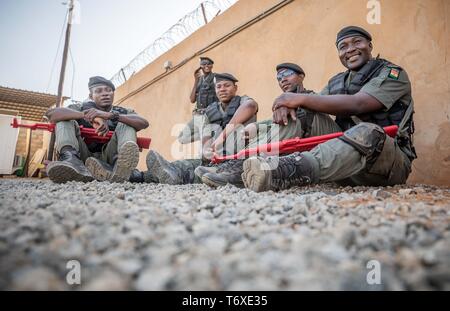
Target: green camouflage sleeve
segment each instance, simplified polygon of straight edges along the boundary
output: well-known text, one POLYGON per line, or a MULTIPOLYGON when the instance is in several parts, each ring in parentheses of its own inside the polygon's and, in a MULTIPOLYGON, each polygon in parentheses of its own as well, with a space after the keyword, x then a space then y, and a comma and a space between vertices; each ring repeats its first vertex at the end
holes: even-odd
POLYGON ((372 79, 366 84, 362 88, 360 91, 364 92, 372 96, 382 103, 385 106, 386 110, 390 109, 394 103, 400 99, 411 92, 411 84, 407 74, 404 70, 394 67, 395 68, 387 67, 383 68, 378 76, 372 79))
POLYGON ((245 95, 241 96, 241 98, 240 103, 242 104, 249 100, 253 100, 254 99, 246 95, 245 95))
POLYGON ((322 95, 330 95, 328 85, 326 85, 319 93, 315 93, 313 94, 322 95))
POLYGON ((244 96, 241 96, 241 100, 240 103, 242 104, 250 100, 255 101, 256 105, 257 105, 257 109, 256 113, 258 113, 259 109, 259 107, 255 100, 252 98, 246 95, 242 95, 244 96))

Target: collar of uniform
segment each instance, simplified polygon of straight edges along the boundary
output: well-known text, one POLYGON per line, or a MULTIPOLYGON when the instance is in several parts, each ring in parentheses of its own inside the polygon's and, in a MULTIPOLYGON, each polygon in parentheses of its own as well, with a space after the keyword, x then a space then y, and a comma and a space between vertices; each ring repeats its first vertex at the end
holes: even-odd
POLYGON ((297 86, 296 94, 297 93, 303 93, 305 90, 306 89, 302 86, 297 86))

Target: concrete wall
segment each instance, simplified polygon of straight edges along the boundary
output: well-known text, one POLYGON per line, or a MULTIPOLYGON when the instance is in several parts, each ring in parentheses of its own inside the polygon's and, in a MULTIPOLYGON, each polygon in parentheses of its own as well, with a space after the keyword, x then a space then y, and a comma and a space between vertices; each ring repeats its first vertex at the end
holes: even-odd
MULTIPOLYGON (((450 65, 449 32, 450 2, 446 0, 397 0, 381 1, 381 25, 368 25, 366 19, 368 11, 366 0, 295 0, 291 2, 276 0, 241 0, 234 6, 136 74, 117 90, 116 103, 133 108, 150 120, 151 128, 139 134, 153 138, 152 147, 171 159, 171 149, 178 148, 171 130, 175 124, 186 122, 190 117, 192 106, 188 100, 193 81, 193 72, 197 68, 199 51, 206 48, 203 54, 215 59, 215 72, 230 72, 238 76, 240 92, 256 99, 260 107, 259 120, 271 117, 271 107, 273 100, 280 92, 274 77, 276 64, 287 61, 299 63, 306 72, 305 87, 319 91, 333 74, 344 70, 338 59, 334 43, 337 30, 349 24, 361 25, 373 34, 374 40, 374 55, 378 54, 404 67, 412 80, 416 111, 415 117, 416 125, 415 143, 419 157, 414 163, 414 170, 408 182, 450 185, 450 65), (217 45, 207 48, 210 44, 274 6, 284 2, 289 3, 272 14, 264 16, 257 22, 217 45), (177 68, 165 76, 161 77, 164 72, 163 63, 169 59, 177 68)), ((140 164, 141 169, 145 167, 143 153, 140 164)))

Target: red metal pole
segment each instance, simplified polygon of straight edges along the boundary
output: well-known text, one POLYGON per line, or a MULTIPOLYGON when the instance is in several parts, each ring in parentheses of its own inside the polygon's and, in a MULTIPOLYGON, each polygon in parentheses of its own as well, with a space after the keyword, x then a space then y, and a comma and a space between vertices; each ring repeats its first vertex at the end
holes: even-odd
MULTIPOLYGON (((297 138, 261 145, 254 148, 242 150, 235 155, 221 156, 214 155, 211 161, 213 163, 219 163, 227 160, 240 159, 259 154, 275 155, 303 151, 309 151, 319 144, 323 143, 329 140, 342 136, 344 132, 338 132, 325 135, 306 138, 297 138)), ((398 126, 394 125, 383 128, 387 135, 393 137, 397 134, 398 126)))

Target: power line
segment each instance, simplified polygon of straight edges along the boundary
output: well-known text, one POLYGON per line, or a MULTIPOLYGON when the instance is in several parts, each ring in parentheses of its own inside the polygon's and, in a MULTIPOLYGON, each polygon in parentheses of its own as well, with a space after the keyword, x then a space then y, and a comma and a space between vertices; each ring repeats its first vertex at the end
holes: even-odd
POLYGON ((72 52, 70 46, 69 49, 69 53, 72 64, 72 70, 73 68, 72 75, 71 92, 70 98, 73 99, 74 79, 75 81, 75 63, 74 61, 72 52))
POLYGON ((62 26, 61 32, 58 45, 54 59, 51 71, 46 90, 46 93, 48 93, 50 88, 50 86, 55 68, 57 60, 61 45, 65 27, 67 20, 68 16, 68 12, 66 12, 65 18, 63 23, 62 26))

